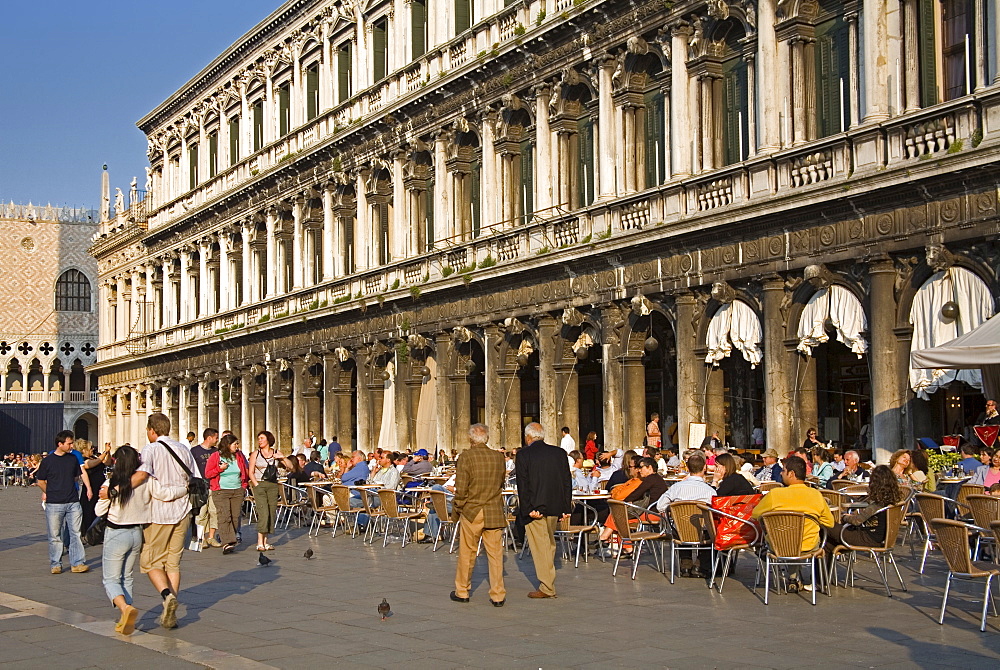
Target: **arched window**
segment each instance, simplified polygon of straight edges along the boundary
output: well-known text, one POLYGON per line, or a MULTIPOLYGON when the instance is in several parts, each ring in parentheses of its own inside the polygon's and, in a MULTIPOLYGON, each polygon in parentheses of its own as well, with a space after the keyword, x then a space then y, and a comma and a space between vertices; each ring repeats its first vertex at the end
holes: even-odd
POLYGON ((91 283, 83 273, 75 269, 71 269, 64 272, 59 278, 56 284, 56 302, 55 307, 56 311, 72 311, 87 312, 91 311, 91 283))

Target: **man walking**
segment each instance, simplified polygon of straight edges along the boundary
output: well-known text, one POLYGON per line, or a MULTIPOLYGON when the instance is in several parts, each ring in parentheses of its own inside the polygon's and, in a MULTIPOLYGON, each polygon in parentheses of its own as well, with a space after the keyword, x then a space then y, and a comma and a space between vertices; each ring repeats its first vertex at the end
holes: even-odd
MULTIPOLYGON (((177 628, 176 611, 178 604, 177 595, 181 582, 180 563, 186 534, 190 521, 191 507, 187 493, 176 499, 165 499, 160 487, 154 486, 151 490, 151 522, 143 531, 144 542, 140 557, 140 568, 163 598, 164 606, 159 622, 162 627, 169 629, 177 628)), ((147 436, 150 442, 142 451, 142 464, 131 480, 134 487, 151 478, 168 487, 187 487, 190 475, 198 471, 196 462, 186 446, 168 436, 171 427, 169 418, 161 413, 153 413, 147 419, 147 436)))
POLYGON ((478 545, 481 537, 488 558, 491 604, 496 607, 504 606, 506 594, 503 577, 503 550, 502 541, 503 529, 507 523, 501 493, 506 475, 504 456, 487 446, 489 435, 486 425, 476 423, 469 428, 470 449, 462 453, 456 464, 456 494, 452 506, 459 512, 460 542, 454 589, 449 596, 455 602, 468 602, 478 545))
POLYGON ((43 459, 35 475, 38 486, 41 490, 47 525, 50 566, 51 574, 62 573, 62 556, 65 544, 63 538, 64 534, 68 535, 70 565, 72 573, 84 573, 90 571, 85 562, 85 552, 81 538, 81 525, 83 514, 78 486, 82 475, 78 459, 71 453, 74 442, 74 434, 70 431, 60 431, 55 438, 56 449, 43 459))
MULTIPOLYGON (((218 525, 216 507, 212 496, 210 496, 207 504, 202 507, 195 521, 196 525, 205 529, 203 543, 206 547, 219 547, 223 544, 216 539, 216 533, 218 525)), ((191 453, 197 464, 202 478, 206 478, 205 473, 206 464, 210 456, 218 451, 217 446, 219 439, 219 433, 217 429, 209 427, 203 431, 203 442, 191 448, 191 453)))
POLYGON ((529 593, 528 598, 551 598, 556 596, 554 585, 555 575, 554 557, 556 548, 554 534, 558 520, 568 516, 572 511, 572 488, 569 469, 566 464, 566 454, 561 448, 544 443, 544 428, 538 423, 530 423, 524 430, 524 440, 527 446, 518 451, 515 461, 515 470, 519 502, 519 514, 525 527, 526 538, 530 547, 536 575, 540 582, 538 590, 529 593))

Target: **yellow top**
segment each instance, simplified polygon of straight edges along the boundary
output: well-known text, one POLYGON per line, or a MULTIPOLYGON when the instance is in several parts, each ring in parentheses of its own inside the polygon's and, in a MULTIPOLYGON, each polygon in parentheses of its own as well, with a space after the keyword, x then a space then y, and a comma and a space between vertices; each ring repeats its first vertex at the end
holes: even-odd
MULTIPOLYGON (((752 518, 759 518, 762 514, 773 511, 789 511, 802 512, 816 517, 824 527, 828 528, 834 526, 834 519, 828 504, 818 490, 801 483, 789 486, 774 488, 767 493, 754 509, 752 513, 752 518)), ((819 537, 819 529, 813 521, 807 519, 805 525, 802 541, 802 552, 809 551, 816 547, 819 537)))

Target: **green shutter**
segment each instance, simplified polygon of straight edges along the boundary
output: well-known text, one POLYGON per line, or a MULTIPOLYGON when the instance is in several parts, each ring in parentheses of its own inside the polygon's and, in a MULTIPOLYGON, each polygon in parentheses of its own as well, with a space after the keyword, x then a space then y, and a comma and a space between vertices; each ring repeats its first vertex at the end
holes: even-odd
POLYGON ((847 130, 841 126, 842 111, 845 127, 849 124, 846 100, 841 98, 841 81, 843 81, 843 92, 845 96, 849 95, 849 32, 846 24, 840 17, 817 25, 815 57, 817 94, 816 98, 817 112, 817 129, 818 137, 825 137, 847 130))
POLYGON ((934 14, 934 0, 918 0, 918 48, 920 79, 920 100, 923 107, 931 106, 938 103, 939 98, 936 68, 936 45, 935 41, 936 25, 934 14))
POLYGON ((218 163, 217 159, 218 155, 218 134, 214 132, 208 136, 208 168, 209 172, 208 177, 212 178, 216 176, 218 167, 218 163))
POLYGON ((253 151, 256 152, 262 148, 263 144, 263 101, 258 101, 252 106, 253 126, 253 151))
POLYGON ((373 78, 374 82, 378 82, 386 76, 387 57, 387 26, 386 19, 382 18, 373 24, 372 37, 373 69, 373 78))
POLYGON ((472 0, 455 0, 455 34, 457 35, 467 30, 471 27, 471 21, 472 17, 471 4, 472 0))
POLYGON ((199 148, 197 144, 196 144, 189 147, 188 155, 189 157, 189 188, 194 189, 198 184, 198 156, 199 148))
POLYGON ((533 213, 533 201, 534 143, 530 140, 525 140, 521 142, 521 193, 522 203, 523 223, 527 224, 530 220, 533 213))
POLYGON ((351 81, 352 63, 351 42, 346 42, 338 51, 338 79, 339 95, 338 102, 343 103, 351 97, 351 81))
POLYGON ((579 186, 578 190, 579 198, 578 206, 583 207, 593 204, 594 198, 594 127, 592 119, 588 116, 578 120, 579 174, 579 186))
POLYGON ((481 228, 481 162, 477 159, 471 163, 470 187, 471 191, 470 196, 471 201, 472 231, 473 238, 479 237, 481 228))
POLYGON ((730 165, 746 158, 749 145, 748 131, 749 123, 748 114, 747 71, 745 62, 740 58, 733 58, 723 63, 723 152, 724 165, 730 165), (740 142, 742 136, 742 147, 740 142))
POLYGON ((285 136, 290 130, 290 90, 288 84, 281 86, 278 90, 279 129, 279 136, 285 136))
POLYGON ((666 174, 665 119, 665 109, 664 96, 661 91, 651 91, 644 94, 645 114, 645 168, 646 174, 645 187, 650 187, 664 183, 666 174))
POLYGON ((229 120, 229 166, 234 165, 240 160, 239 151, 239 141, 240 121, 239 117, 234 117, 229 120))
POLYGON ((413 0, 410 5, 411 9, 411 38, 412 40, 411 59, 416 60, 426 53, 426 28, 427 24, 426 7, 426 0, 413 0))
POLYGON ((319 73, 318 64, 314 64, 306 70, 306 86, 307 108, 307 120, 312 120, 318 115, 319 107, 319 73))
POLYGON ((435 240, 434 216, 435 212, 435 179, 432 177, 427 180, 427 188, 425 193, 426 207, 426 232, 425 237, 426 249, 420 251, 428 251, 433 249, 435 240))

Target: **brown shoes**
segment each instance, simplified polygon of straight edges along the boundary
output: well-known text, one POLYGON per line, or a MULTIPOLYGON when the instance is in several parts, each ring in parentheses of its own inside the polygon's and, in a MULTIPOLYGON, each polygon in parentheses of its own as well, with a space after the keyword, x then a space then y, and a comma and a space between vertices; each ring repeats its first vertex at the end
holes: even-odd
POLYGON ((90 568, 85 564, 81 564, 79 565, 75 565, 71 567, 71 573, 84 573, 89 572, 90 568))
POLYGON ((539 591, 533 591, 528 593, 528 597, 536 599, 549 598, 553 598, 558 597, 554 594, 549 594, 539 591))

